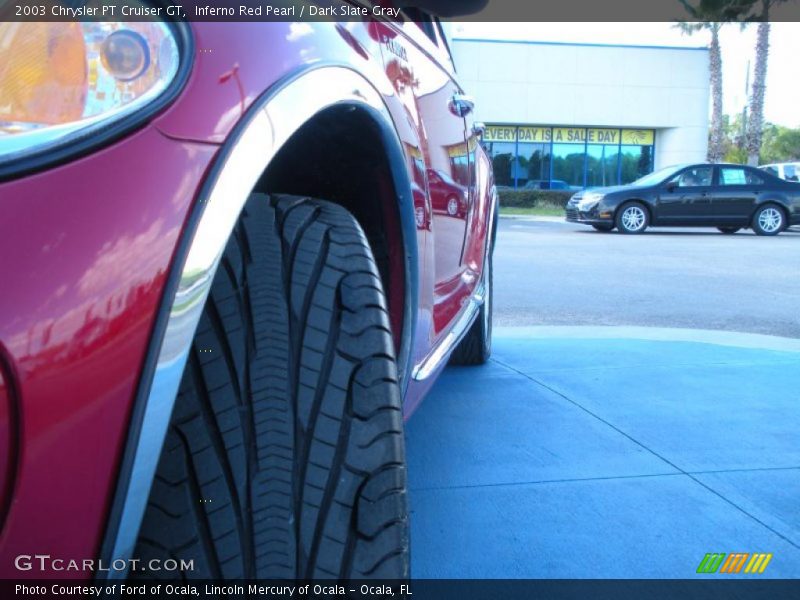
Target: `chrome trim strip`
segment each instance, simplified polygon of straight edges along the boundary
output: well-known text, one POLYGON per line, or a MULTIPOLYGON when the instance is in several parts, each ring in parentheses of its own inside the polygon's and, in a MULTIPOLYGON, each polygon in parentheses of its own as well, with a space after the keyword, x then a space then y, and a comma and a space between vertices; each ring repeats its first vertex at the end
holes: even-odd
MULTIPOLYGON (((250 112, 212 181, 207 184, 207 192, 200 201, 202 214, 192 237, 166 324, 150 388, 146 395, 138 438, 129 440, 128 453, 134 447, 129 481, 120 481, 115 502, 121 503, 115 537, 106 540, 105 559, 128 559, 132 556, 176 396, 195 332, 220 259, 237 220, 248 198, 266 167, 278 151, 299 128, 321 110, 337 105, 360 106, 379 116, 385 129, 391 129, 396 147, 393 152, 402 158, 402 148, 389 112, 380 95, 364 77, 349 68, 338 66, 321 66, 301 74, 270 94, 262 106, 250 112)), ((409 239, 405 216, 401 225, 407 258, 406 286, 415 297, 417 287, 415 222, 409 184, 407 192, 402 186, 402 176, 394 172, 401 212, 407 210, 414 237, 409 239)), ((411 322, 404 324, 403 347, 409 347, 415 320, 416 302, 412 300, 404 307, 411 322)), ((127 572, 110 570, 106 576, 110 579, 123 579, 127 572)), ((107 534, 112 537, 116 519, 113 507, 107 534)))
POLYGON ((482 280, 465 305, 451 330, 447 333, 437 345, 412 372, 412 378, 418 382, 429 378, 432 374, 449 355, 467 332, 477 316, 480 308, 483 303, 484 281, 482 280))

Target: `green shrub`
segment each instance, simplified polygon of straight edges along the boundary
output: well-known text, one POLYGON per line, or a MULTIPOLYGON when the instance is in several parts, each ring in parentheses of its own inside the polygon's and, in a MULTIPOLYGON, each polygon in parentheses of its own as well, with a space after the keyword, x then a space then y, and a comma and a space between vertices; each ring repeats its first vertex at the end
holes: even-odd
POLYGON ((568 201, 575 192, 567 190, 516 190, 498 189, 500 207, 514 207, 519 208, 526 207, 549 206, 556 206, 565 207, 568 201))

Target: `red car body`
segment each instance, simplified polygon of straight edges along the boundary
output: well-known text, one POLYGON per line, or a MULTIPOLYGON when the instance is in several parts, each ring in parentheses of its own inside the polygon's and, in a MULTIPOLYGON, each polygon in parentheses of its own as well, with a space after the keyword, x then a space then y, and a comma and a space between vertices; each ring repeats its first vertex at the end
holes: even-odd
POLYGON ((468 187, 459 184, 448 176, 439 171, 428 170, 428 187, 431 198, 432 211, 447 214, 452 217, 464 218, 468 214, 470 195, 468 187))
POLYGON ((98 149, 0 182, 0 396, 1 508, 0 569, 1 577, 92 577, 92 572, 57 569, 21 570, 14 563, 19 555, 45 554, 65 561, 114 556, 115 536, 123 519, 116 504, 129 484, 136 435, 137 404, 152 386, 157 358, 187 247, 203 225, 196 207, 232 159, 226 148, 244 135, 256 112, 272 110, 273 140, 265 140, 266 155, 252 158, 262 172, 286 138, 326 106, 352 106, 385 128, 393 169, 379 202, 396 202, 399 195, 410 200, 397 208, 398 220, 386 224, 393 278, 398 280, 388 301, 407 377, 403 413, 410 415, 433 383, 462 329, 483 274, 496 199, 489 161, 478 144, 463 132, 471 132, 471 117, 452 111, 451 98, 460 92, 446 48, 436 29, 432 40, 415 22, 369 21, 354 23, 195 23, 190 26, 191 67, 176 99, 147 121, 98 149), (452 169, 454 155, 468 167, 469 213, 457 220, 433 211, 425 171, 452 169), (270 105, 272 98, 308 97, 310 89, 314 100, 306 105, 270 105))

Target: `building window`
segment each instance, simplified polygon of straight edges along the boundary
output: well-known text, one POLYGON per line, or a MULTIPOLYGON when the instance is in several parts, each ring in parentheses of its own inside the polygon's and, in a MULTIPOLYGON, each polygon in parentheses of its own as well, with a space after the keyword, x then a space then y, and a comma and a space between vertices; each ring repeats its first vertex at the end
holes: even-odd
POLYGON ((516 150, 516 143, 510 142, 488 142, 484 144, 487 152, 492 161, 495 181, 496 185, 514 187, 514 182, 512 168, 515 162, 516 150))
POLYGON ((653 171, 655 131, 646 129, 637 129, 511 125, 487 125, 482 144, 493 161, 496 185, 520 188, 554 189, 598 187, 629 183, 653 171))
POLYGON ((618 144, 589 144, 587 148, 586 187, 600 187, 617 185, 619 181, 619 160, 620 154, 618 144))
POLYGON ((584 187, 585 149, 584 145, 566 143, 568 144, 553 144, 552 159, 553 164, 552 173, 552 182, 564 182, 570 187, 575 187, 580 188, 584 187))
POLYGON ((518 156, 515 166, 516 184, 518 188, 548 189, 550 177, 550 143, 525 143, 519 142, 518 147, 518 156))
POLYGON ((653 170, 653 157, 652 146, 646 145, 639 146, 623 145, 621 148, 621 154, 620 183, 625 184, 630 183, 652 172, 653 170))
POLYGON ((450 163, 451 171, 453 178, 457 181, 461 181, 463 182, 470 181, 469 159, 467 155, 459 155, 457 156, 450 156, 450 163))

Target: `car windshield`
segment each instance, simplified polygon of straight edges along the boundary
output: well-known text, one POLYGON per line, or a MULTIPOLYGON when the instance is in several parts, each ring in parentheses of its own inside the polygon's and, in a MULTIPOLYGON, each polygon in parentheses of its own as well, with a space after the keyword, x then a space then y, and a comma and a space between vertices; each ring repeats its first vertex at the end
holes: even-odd
POLYGON ((667 179, 685 166, 686 165, 680 165, 676 166, 672 166, 664 168, 644 176, 639 179, 634 181, 631 185, 644 186, 654 185, 667 179))

